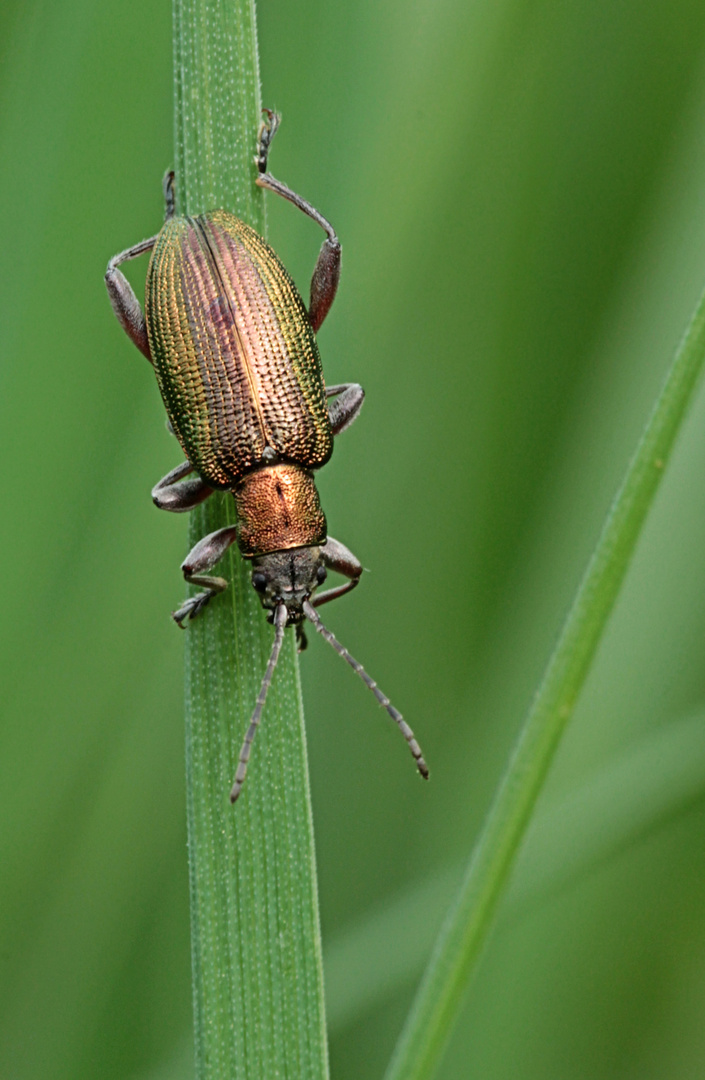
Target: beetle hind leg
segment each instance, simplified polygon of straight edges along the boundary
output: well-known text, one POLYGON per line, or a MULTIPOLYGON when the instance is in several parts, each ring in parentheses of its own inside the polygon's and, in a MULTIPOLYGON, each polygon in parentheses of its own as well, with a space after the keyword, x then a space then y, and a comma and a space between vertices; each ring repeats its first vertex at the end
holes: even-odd
MULTIPOLYGON (((114 312, 124 330, 136 346, 152 364, 152 360, 144 313, 135 293, 127 279, 119 268, 122 263, 133 259, 153 249, 157 236, 155 235, 114 256, 108 264, 105 276, 105 283, 114 312)), ((165 202, 165 220, 169 220, 175 213, 174 172, 169 170, 163 178, 163 191, 165 202)))
POLYGON ((206 485, 200 477, 187 480, 183 479, 195 470, 189 461, 185 461, 170 472, 158 482, 152 490, 151 494, 154 504, 160 509, 178 513, 189 511, 204 501, 213 493, 213 489, 206 485))
POLYGON ((309 317, 313 330, 317 332, 331 307, 337 291, 340 276, 341 256, 341 245, 333 227, 313 206, 283 183, 267 172, 269 148, 280 123, 280 115, 265 108, 266 119, 260 127, 258 153, 255 159, 260 174, 255 182, 260 186, 277 194, 291 202, 320 226, 326 233, 311 280, 309 312, 309 317))
POLYGON ((186 558, 181 568, 185 579, 188 583, 203 587, 205 591, 188 598, 172 616, 181 628, 187 618, 192 619, 197 616, 215 595, 226 590, 229 584, 226 579, 209 575, 207 571, 213 569, 232 543, 236 541, 236 526, 226 526, 206 536, 199 541, 186 558))
POLYGON ((135 258, 153 248, 156 240, 154 236, 116 255, 109 261, 105 276, 105 281, 113 311, 124 330, 136 346, 151 363, 152 361, 144 314, 132 287, 119 268, 122 263, 135 258))

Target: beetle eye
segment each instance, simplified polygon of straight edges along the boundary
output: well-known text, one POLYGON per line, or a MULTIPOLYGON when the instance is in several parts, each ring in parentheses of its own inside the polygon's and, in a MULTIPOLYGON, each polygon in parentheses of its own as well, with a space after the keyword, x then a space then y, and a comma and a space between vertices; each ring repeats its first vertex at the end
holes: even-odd
POLYGON ((258 591, 262 592, 266 589, 267 581, 265 574, 261 572, 255 572, 252 576, 252 586, 258 591))
POLYGON ((319 566, 316 573, 317 580, 320 585, 326 580, 327 576, 327 569, 323 566, 319 566))

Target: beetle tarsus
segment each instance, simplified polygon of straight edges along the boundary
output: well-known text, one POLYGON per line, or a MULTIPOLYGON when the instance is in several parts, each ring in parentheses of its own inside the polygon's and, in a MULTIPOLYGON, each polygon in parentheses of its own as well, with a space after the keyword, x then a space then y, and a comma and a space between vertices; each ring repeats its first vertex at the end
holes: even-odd
POLYGON ((255 158, 259 173, 266 173, 268 156, 271 143, 277 131, 281 121, 281 115, 272 110, 263 107, 262 111, 266 118, 260 125, 258 136, 258 152, 255 158))
POLYGON ((165 221, 169 221, 175 214, 175 191, 174 182, 175 174, 172 168, 165 173, 163 180, 163 193, 165 205, 165 221))
POLYGON ((204 609, 211 599, 217 593, 211 592, 202 592, 193 597, 187 599, 177 611, 172 613, 172 617, 181 629, 185 629, 184 624, 186 619, 193 619, 204 609))

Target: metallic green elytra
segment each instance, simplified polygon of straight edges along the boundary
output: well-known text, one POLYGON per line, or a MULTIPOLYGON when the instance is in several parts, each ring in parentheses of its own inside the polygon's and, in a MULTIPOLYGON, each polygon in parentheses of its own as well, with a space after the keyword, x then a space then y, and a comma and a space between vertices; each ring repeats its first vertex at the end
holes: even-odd
POLYGON ((145 298, 145 316, 152 359, 172 427, 194 469, 212 488, 231 489, 249 471, 278 459, 318 469, 331 457, 333 442, 319 352, 310 319, 296 287, 270 246, 250 227, 222 209, 193 218, 174 217, 167 222, 156 240, 149 266, 145 298))
POLYGON ((315 335, 333 302, 339 281, 341 248, 333 227, 312 206, 266 171, 268 151, 280 118, 268 110, 259 133, 257 184, 288 199, 327 232, 312 276, 309 309, 271 247, 252 228, 222 208, 189 218, 174 215, 173 173, 165 179, 166 220, 161 232, 109 260, 106 283, 113 308, 126 333, 153 365, 171 426, 187 458, 156 485, 151 495, 159 509, 187 512, 220 489, 233 492, 238 525, 221 528, 198 541, 181 566, 185 579, 205 590, 188 598, 172 616, 180 626, 197 616, 229 582, 210 573, 233 542, 252 566, 252 584, 276 629, 272 652, 240 756, 231 796, 233 803, 242 789, 252 744, 287 626, 295 625, 300 647, 306 647, 302 624, 306 618, 360 676, 402 731, 422 776, 428 777, 427 766, 411 729, 381 690, 319 619, 316 608, 350 591, 359 581, 363 566, 345 546, 328 535, 313 473, 331 457, 334 438, 358 416, 365 395, 358 383, 325 386, 315 335), (144 314, 119 265, 148 251, 152 252, 147 276, 144 314), (349 580, 316 596, 330 569, 349 580))

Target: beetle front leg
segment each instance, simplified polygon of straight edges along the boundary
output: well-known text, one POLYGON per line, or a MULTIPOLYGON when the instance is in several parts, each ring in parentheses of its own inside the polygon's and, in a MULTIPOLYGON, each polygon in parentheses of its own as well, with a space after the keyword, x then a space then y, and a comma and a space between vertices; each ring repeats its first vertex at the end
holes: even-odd
POLYGON ((346 584, 333 588, 315 597, 312 601, 313 607, 318 607, 335 599, 354 589, 359 582, 363 569, 362 565, 359 561, 344 545, 333 538, 329 536, 327 540, 320 548, 324 563, 327 568, 343 575, 350 579, 346 584))
POLYGON ((115 256, 109 261, 105 276, 105 281, 111 304, 115 314, 126 333, 147 359, 152 362, 144 314, 132 287, 118 267, 124 262, 137 257, 153 248, 157 237, 154 236, 115 256))
POLYGON ((358 383, 334 385, 326 388, 326 397, 336 397, 335 401, 330 404, 328 410, 329 420, 334 435, 338 435, 352 424, 359 414, 364 400, 365 394, 363 389, 358 383))
POLYGON ((158 508, 172 512, 187 512, 204 501, 212 494, 214 489, 207 486, 203 480, 199 477, 189 480, 182 480, 195 470, 189 461, 185 461, 170 472, 158 482, 152 490, 151 495, 154 503, 158 508))
POLYGON ((308 202, 266 171, 269 149, 280 122, 280 116, 271 110, 263 109, 267 118, 260 127, 258 153, 255 159, 260 173, 256 183, 290 201, 314 221, 326 232, 327 236, 321 247, 311 281, 309 315, 314 332, 318 331, 332 305, 339 284, 341 260, 341 244, 331 224, 308 202))
POLYGON ((208 603, 213 596, 227 589, 228 583, 224 578, 207 576, 206 572, 214 568, 232 543, 236 541, 236 526, 227 526, 207 535, 196 544, 182 564, 181 568, 185 579, 189 583, 202 586, 206 591, 189 598, 184 603, 172 616, 182 629, 186 617, 193 619, 208 603))

